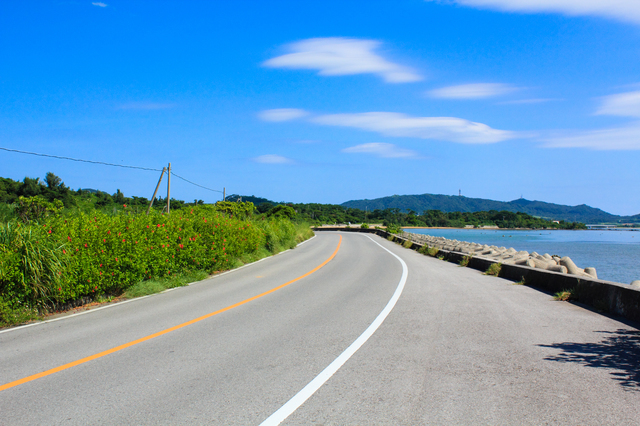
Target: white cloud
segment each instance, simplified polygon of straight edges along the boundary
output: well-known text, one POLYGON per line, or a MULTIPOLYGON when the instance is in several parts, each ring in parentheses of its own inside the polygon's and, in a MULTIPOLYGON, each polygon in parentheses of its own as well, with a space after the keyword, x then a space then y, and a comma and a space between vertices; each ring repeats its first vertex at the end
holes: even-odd
POLYGON ((293 160, 279 155, 270 154, 268 155, 264 155, 252 158, 254 162, 266 164, 288 164, 293 163, 293 160))
POLYGON ((176 106, 176 104, 168 103, 141 102, 140 102, 130 102, 117 106, 117 109, 132 110, 156 110, 172 108, 176 106))
POLYGON ((364 153, 376 155, 376 156, 386 158, 399 158, 416 157, 417 153, 411 150, 400 148, 393 144, 385 143, 366 143, 341 150, 346 153, 364 153))
POLYGON ((596 112, 597 115, 610 115, 619 116, 636 117, 640 118, 640 91, 634 91, 607 96, 602 98, 603 100, 602 104, 596 112))
POLYGON ((569 134, 560 135, 548 138, 543 140, 543 146, 551 148, 585 148, 595 150, 640 150, 640 122, 635 122, 623 127, 603 129, 587 131, 580 131, 569 134))
POLYGON ((102 2, 92 2, 92 5, 100 7, 104 7, 103 8, 108 6, 108 5, 102 2))
POLYGON ((324 115, 316 117, 310 121, 320 124, 348 127, 377 132, 385 136, 400 137, 412 137, 426 139, 432 139, 463 143, 494 143, 521 136, 514 132, 494 129, 484 124, 453 117, 413 117, 402 113, 384 112, 369 112, 365 113, 324 115))
POLYGON ((455 0, 457 3, 468 6, 508 11, 529 13, 548 12, 560 13, 573 16, 588 15, 602 16, 632 23, 640 24, 640 6, 637 0, 455 0))
POLYGON ((508 84, 496 83, 475 83, 473 84, 467 84, 444 87, 426 92, 432 97, 450 99, 477 99, 493 97, 503 95, 517 90, 516 88, 508 84))
POLYGON ((375 74, 390 83, 399 83, 419 81, 423 78, 411 68, 399 65, 388 61, 374 52, 380 45, 379 41, 344 38, 313 38, 290 44, 287 46, 291 52, 265 61, 263 65, 268 67, 277 68, 318 70, 318 75, 329 76, 365 74, 375 74))
POLYGON ((300 118, 308 115, 308 112, 301 109, 289 108, 282 108, 280 109, 274 109, 262 111, 258 114, 259 118, 264 121, 277 122, 288 121, 300 118))

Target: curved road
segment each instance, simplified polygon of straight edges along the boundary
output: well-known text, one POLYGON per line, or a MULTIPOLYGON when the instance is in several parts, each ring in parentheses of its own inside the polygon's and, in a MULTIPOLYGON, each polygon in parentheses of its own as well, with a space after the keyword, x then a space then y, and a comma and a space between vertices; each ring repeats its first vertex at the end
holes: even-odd
POLYGON ((278 424, 364 424, 637 424, 640 417, 640 336, 636 328, 571 304, 553 301, 549 295, 410 251, 376 236, 346 233, 319 232, 316 237, 291 251, 187 287, 50 322, 0 332, 0 423, 10 425, 41 424, 278 424), (310 383, 317 384, 312 391, 299 393, 310 383))

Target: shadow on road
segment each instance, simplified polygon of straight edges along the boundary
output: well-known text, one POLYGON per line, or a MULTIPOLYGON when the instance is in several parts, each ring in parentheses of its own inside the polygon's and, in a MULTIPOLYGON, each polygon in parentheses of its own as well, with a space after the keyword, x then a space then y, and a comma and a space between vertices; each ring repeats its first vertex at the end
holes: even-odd
POLYGON ((620 329, 616 331, 599 331, 605 336, 602 341, 595 343, 573 343, 569 342, 538 346, 557 349, 563 351, 558 355, 544 358, 551 361, 579 363, 588 367, 601 368, 612 370, 610 374, 626 389, 640 391, 640 331, 620 329))

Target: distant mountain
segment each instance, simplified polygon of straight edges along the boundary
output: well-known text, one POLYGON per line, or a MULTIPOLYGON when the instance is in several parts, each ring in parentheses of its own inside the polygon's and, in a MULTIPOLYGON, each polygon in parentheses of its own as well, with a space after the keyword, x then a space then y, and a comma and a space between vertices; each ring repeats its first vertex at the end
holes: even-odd
POLYGON ((460 196, 454 196, 431 194, 424 194, 420 195, 396 195, 370 200, 352 200, 341 204, 343 207, 373 210, 378 209, 382 210, 390 208, 397 208, 405 212, 412 210, 417 213, 421 213, 426 210, 440 210, 444 212, 470 212, 496 210, 501 211, 523 212, 538 217, 555 220, 561 220, 591 224, 606 223, 640 223, 640 214, 632 216, 620 216, 611 214, 599 209, 585 205, 571 206, 522 199, 506 202, 460 196))

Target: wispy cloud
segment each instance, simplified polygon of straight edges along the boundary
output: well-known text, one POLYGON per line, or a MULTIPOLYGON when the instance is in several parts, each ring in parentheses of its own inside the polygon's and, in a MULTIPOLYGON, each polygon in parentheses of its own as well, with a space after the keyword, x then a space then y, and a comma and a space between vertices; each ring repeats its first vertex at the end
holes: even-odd
POLYGON ((294 162, 294 161, 286 157, 278 155, 272 154, 267 154, 269 155, 264 155, 252 158, 252 161, 259 163, 266 164, 290 164, 294 162))
POLYGON ((275 122, 279 122, 288 121, 296 119, 301 118, 309 114, 305 110, 292 108, 282 108, 280 109, 275 109, 265 110, 258 113, 259 118, 264 121, 275 122))
MULTIPOLYGON (((560 131, 549 137, 542 140, 544 147, 555 148, 583 148, 595 150, 640 150, 640 121, 635 121, 622 126, 584 131, 560 131)), ((600 106, 594 114, 598 115, 605 115, 640 118, 640 91, 631 91, 602 97, 600 106)))
POLYGON ((602 98, 602 104, 595 114, 598 115, 608 115, 632 117, 636 117, 640 118, 640 91, 635 91, 629 92, 607 96, 602 98))
POLYGON ((92 5, 99 7, 103 7, 102 8, 109 6, 108 5, 102 2, 92 2, 92 5))
POLYGON ((479 99, 500 96, 517 90, 517 88, 509 84, 495 83, 476 83, 472 84, 467 84, 451 86, 435 89, 427 92, 428 95, 435 98, 454 99, 479 99))
POLYGON ((622 127, 584 131, 568 132, 547 138, 543 140, 543 146, 551 148, 585 148, 595 150, 640 150, 640 122, 635 122, 622 127))
POLYGON ((423 78, 411 68, 394 63, 387 60, 375 52, 380 46, 380 41, 344 38, 334 37, 336 38, 312 38, 287 45, 288 50, 292 52, 265 61, 263 65, 268 67, 277 68, 318 70, 318 74, 324 76, 334 76, 364 74, 376 74, 388 83, 401 83, 418 81, 423 78))
POLYGON ((367 143, 343 149, 342 152, 349 153, 361 153, 370 154, 384 158, 404 158, 417 157, 418 155, 416 152, 411 150, 400 148, 393 144, 385 143, 367 143))
POLYGON ((172 108, 176 106, 176 104, 170 103, 165 103, 143 102, 130 102, 128 103, 122 104, 116 107, 116 109, 129 110, 156 110, 167 109, 172 108))
POLYGON ((386 112, 369 112, 365 113, 320 115, 310 120, 316 123, 326 125, 349 127, 376 132, 386 136, 399 137, 409 137, 475 144, 499 142, 521 136, 514 132, 494 129, 484 124, 453 117, 413 117, 402 113, 386 112))
POLYGON ((456 3, 468 6, 506 11, 529 13, 551 12, 564 14, 574 16, 586 15, 607 17, 622 21, 640 24, 640 8, 637 0, 454 0, 456 3))

